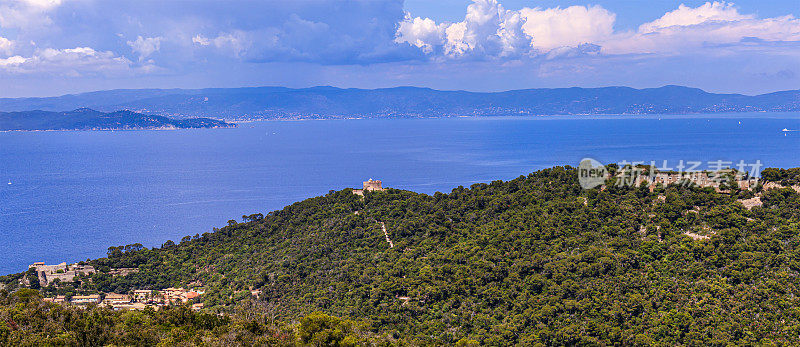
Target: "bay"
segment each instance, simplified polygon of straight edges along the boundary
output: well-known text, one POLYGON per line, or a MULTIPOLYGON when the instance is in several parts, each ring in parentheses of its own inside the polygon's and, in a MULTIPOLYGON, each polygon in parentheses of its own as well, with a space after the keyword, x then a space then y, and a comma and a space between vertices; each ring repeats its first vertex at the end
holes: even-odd
POLYGON ((383 119, 304 121, 270 121, 240 124, 238 128, 165 131, 0 132, 0 274, 25 271, 35 260, 49 263, 72 262, 103 256, 109 246, 139 243, 151 247, 223 226, 230 219, 240 220, 243 214, 264 213, 304 199, 347 187, 360 187, 362 181, 370 178, 382 180, 386 186, 425 193, 446 192, 457 186, 513 178, 556 165, 577 165, 582 158, 590 157, 603 162, 639 161, 677 164, 679 160, 761 163, 766 167, 800 167, 800 132, 786 131, 800 129, 800 113, 747 113, 714 115, 542 117, 509 118, 383 119))

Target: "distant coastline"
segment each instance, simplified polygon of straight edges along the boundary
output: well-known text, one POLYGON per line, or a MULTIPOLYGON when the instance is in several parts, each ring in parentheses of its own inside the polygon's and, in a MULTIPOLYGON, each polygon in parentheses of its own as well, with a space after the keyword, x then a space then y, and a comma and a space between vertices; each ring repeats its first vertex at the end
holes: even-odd
POLYGON ((240 122, 229 122, 225 122, 231 126, 200 127, 163 127, 153 128, 149 127, 137 128, 103 128, 81 129, 48 129, 26 130, 0 130, 0 133, 32 132, 109 132, 142 131, 172 131, 181 130, 204 129, 226 129, 235 128, 240 122))
POLYGON ((622 118, 639 119, 658 118, 669 119, 682 118, 686 119, 701 118, 782 118, 791 119, 800 118, 800 111, 790 111, 770 112, 764 111, 752 111, 748 112, 727 112, 705 113, 662 113, 620 114, 608 113, 586 114, 541 114, 519 115, 464 115, 442 116, 415 116, 389 117, 356 116, 348 117, 306 117, 300 116, 285 118, 230 117, 221 119, 227 122, 242 125, 263 122, 292 122, 315 121, 382 120, 424 120, 447 119, 516 120, 549 118, 556 119, 613 119, 622 118))
POLYGON ((700 89, 680 86, 665 86, 657 88, 638 89, 626 87, 532 89, 491 92, 452 91, 413 87, 366 89, 319 87, 297 89, 277 87, 187 89, 153 89, 111 90, 51 97, 21 98, 0 98, 0 111, 42 110, 56 112, 86 107, 103 112, 124 110, 179 119, 194 117, 207 117, 240 121, 270 119, 336 119, 359 118, 442 118, 470 116, 604 115, 714 114, 719 113, 766 112, 800 112, 800 89, 757 95, 709 93, 700 89))

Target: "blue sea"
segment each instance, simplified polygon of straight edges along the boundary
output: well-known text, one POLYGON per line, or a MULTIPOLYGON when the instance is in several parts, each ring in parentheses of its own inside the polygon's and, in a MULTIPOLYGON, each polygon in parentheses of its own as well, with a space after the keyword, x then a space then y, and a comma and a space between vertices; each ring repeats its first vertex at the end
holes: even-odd
POLYGON ((667 166, 675 166, 680 161, 719 161, 754 164, 760 161, 766 167, 800 167, 800 132, 781 130, 800 130, 800 113, 757 113, 721 115, 550 117, 293 121, 270 121, 240 124, 238 128, 164 131, 0 132, 0 274, 25 271, 31 262, 73 262, 103 256, 109 246, 139 243, 151 247, 223 226, 230 219, 240 219, 243 214, 265 213, 306 198, 327 194, 328 190, 359 186, 369 178, 382 180, 386 186, 425 193, 446 192, 457 186, 502 179, 507 180, 555 165, 577 165, 585 156, 604 162, 667 161, 667 166))

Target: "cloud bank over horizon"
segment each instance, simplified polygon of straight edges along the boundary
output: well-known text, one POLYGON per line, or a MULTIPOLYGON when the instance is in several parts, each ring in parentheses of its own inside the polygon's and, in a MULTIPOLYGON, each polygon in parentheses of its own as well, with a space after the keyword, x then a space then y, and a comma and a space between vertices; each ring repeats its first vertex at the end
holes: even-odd
POLYGON ((308 86, 325 84, 360 87, 415 85, 454 89, 493 90, 538 87, 618 85, 647 86, 682 84, 717 90, 753 92, 800 88, 800 21, 791 14, 762 18, 753 13, 744 13, 733 3, 716 1, 690 6, 679 3, 656 19, 645 20, 635 29, 617 30, 617 15, 602 4, 506 9, 500 0, 474 0, 463 9, 463 20, 449 22, 415 15, 406 9, 402 0, 345 0, 194 2, 67 0, 0 0, 0 78, 18 88, 0 95, 13 96, 111 88, 260 85, 308 86))

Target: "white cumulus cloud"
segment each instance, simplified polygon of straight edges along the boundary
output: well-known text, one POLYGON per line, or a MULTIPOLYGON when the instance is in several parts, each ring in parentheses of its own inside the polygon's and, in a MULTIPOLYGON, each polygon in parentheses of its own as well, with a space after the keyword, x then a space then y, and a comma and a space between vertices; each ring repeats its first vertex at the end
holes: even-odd
POLYGON ((410 14, 406 13, 406 18, 399 25, 395 42, 400 43, 407 43, 422 49, 426 53, 432 53, 434 48, 442 45, 445 31, 448 25, 444 24, 436 24, 431 18, 411 18, 410 14))
POLYGON ((571 6, 566 8, 534 9, 524 8, 519 11, 524 19, 522 27, 526 35, 532 37, 531 45, 536 48, 545 51, 561 47, 576 47, 582 44, 593 43, 607 39, 614 33, 613 27, 617 16, 600 6, 571 6))
POLYGON ((200 34, 196 35, 192 38, 192 42, 201 46, 212 46, 224 52, 236 57, 241 57, 253 43, 252 34, 241 30, 234 30, 236 31, 221 33, 213 38, 208 38, 200 34))
POLYGON ((26 62, 27 60, 26 58, 19 56, 13 56, 4 59, 0 59, 0 68, 7 67, 18 66, 26 62))
POLYGON ((61 5, 62 1, 60 0, 20 0, 19 2, 32 6, 42 8, 48 9, 56 7, 60 5, 61 5))
POLYGON ((32 27, 52 24, 52 20, 49 15, 50 11, 58 7, 62 4, 62 0, 0 0, 0 28, 28 28, 32 27))
POLYGON ((676 26, 688 26, 711 22, 732 22, 750 19, 754 19, 754 15, 743 15, 739 13, 733 3, 716 2, 708 2, 698 7, 694 8, 681 4, 678 9, 667 13, 657 20, 641 25, 639 31, 644 33, 657 31, 661 29, 676 26))
POLYGON ((20 74, 43 73, 56 74, 70 76, 78 76, 86 74, 114 74, 130 72, 133 64, 130 60, 120 57, 109 51, 97 51, 89 47, 77 47, 68 49, 57 49, 49 48, 36 51, 33 55, 26 57, 17 55, 4 59, 0 59, 0 71, 20 74))
POLYGON ((133 52, 138 54, 140 61, 148 57, 152 54, 160 50, 161 40, 162 42, 163 37, 146 37, 138 36, 136 40, 132 41, 127 41, 127 43, 131 48, 133 52))
POLYGON ((502 57, 519 55, 521 48, 526 48, 529 38, 524 35, 520 27, 522 23, 518 12, 505 10, 503 6, 495 0, 476 0, 468 6, 464 21, 449 25, 445 31, 444 51, 447 55, 456 57, 469 55, 482 56, 491 56, 502 57))
POLYGON ((406 43, 419 48, 425 53, 441 52, 450 57, 482 57, 486 56, 501 57, 517 56, 525 52, 529 47, 530 37, 524 33, 522 27, 524 17, 517 11, 511 11, 504 9, 502 5, 495 0, 475 0, 467 8, 467 12, 463 21, 454 23, 438 23, 428 18, 413 17, 409 14, 399 23, 396 35, 395 42, 400 43, 406 43))
POLYGON ((0 36, 0 54, 9 55, 12 53, 12 49, 14 45, 14 42, 4 37, 0 36))
POLYGON ((659 19, 641 25, 636 31, 619 33, 607 40, 599 43, 603 48, 603 52, 609 54, 654 53, 675 54, 686 53, 716 45, 735 45, 747 40, 766 41, 800 41, 800 21, 791 15, 761 19, 749 14, 741 14, 732 3, 712 2, 693 8, 682 5, 676 10, 667 13, 659 19))
POLYGON ((192 42, 198 44, 202 46, 206 46, 210 45, 211 42, 210 39, 200 34, 196 34, 192 39, 192 42))
POLYGON ((441 51, 447 57, 479 56, 500 58, 545 53, 553 49, 563 47, 574 47, 606 39, 613 34, 613 27, 616 15, 599 6, 572 6, 565 8, 524 8, 518 11, 506 10, 497 0, 474 0, 468 7, 464 21, 453 23, 438 23, 428 18, 412 17, 408 15, 398 26, 396 42, 409 44, 421 48, 426 54, 441 51))

